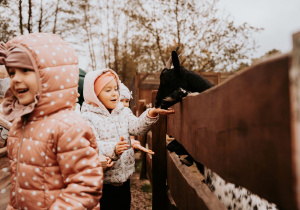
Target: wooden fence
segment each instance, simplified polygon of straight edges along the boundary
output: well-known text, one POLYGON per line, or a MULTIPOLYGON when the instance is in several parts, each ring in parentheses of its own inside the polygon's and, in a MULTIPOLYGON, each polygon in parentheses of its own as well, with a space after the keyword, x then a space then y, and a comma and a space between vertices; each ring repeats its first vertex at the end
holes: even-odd
MULTIPOLYGON (((195 96, 189 96, 174 106, 175 114, 167 117, 162 116, 149 133, 142 138, 143 144, 147 143, 149 147, 156 153, 152 157, 146 154, 143 159, 148 163, 144 167, 143 176, 147 176, 151 181, 153 193, 153 209, 227 209, 202 181, 201 175, 195 168, 182 165, 177 156, 166 150, 167 136, 174 138, 181 143, 196 161, 211 169, 227 181, 244 187, 272 203, 276 204, 279 209, 300 209, 300 32, 293 36, 293 53, 277 56, 261 62, 238 74, 222 84, 195 96)), ((139 108, 142 112, 145 108, 145 102, 141 102, 139 108)), ((153 91, 152 100, 156 97, 153 91)))

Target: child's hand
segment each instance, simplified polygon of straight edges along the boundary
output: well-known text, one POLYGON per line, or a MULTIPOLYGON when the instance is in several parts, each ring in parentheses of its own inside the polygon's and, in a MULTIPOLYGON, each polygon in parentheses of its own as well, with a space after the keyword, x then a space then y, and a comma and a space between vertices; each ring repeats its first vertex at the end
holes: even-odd
POLYGON ((129 146, 125 140, 124 142, 124 137, 121 137, 121 140, 117 143, 115 148, 115 152, 118 156, 122 154, 123 152, 129 148, 129 146))
POLYGON ((134 139, 129 139, 131 140, 131 144, 134 149, 136 149, 136 144, 140 145, 140 142, 134 139))
POLYGON ((149 154, 154 155, 154 152, 151 150, 144 147, 139 144, 135 144, 133 147, 135 148, 133 149, 138 149, 149 154))
POLYGON ((163 109, 159 108, 154 108, 150 109, 148 113, 150 117, 155 117, 159 114, 161 115, 165 115, 174 114, 175 112, 175 110, 171 108, 168 108, 168 110, 163 109))
POLYGON ((114 162, 112 162, 111 158, 107 157, 106 156, 107 164, 107 168, 111 168, 114 164, 114 162))

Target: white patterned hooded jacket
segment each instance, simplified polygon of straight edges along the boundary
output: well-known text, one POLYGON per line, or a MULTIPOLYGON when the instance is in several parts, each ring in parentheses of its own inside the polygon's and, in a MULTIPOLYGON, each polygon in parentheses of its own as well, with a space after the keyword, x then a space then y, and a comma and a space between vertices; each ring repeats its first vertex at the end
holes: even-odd
POLYGON ((105 171, 104 178, 104 184, 118 183, 122 183, 129 179, 135 170, 134 166, 135 162, 134 151, 131 145, 128 150, 124 151, 122 155, 118 156, 115 153, 115 146, 122 136, 130 144, 130 135, 144 135, 158 119, 158 116, 153 118, 148 115, 148 109, 137 118, 128 107, 124 107, 122 103, 118 103, 117 107, 110 113, 109 112, 97 97, 94 90, 94 83, 97 78, 106 71, 110 71, 118 77, 113 70, 105 69, 107 70, 100 70, 88 72, 85 77, 83 95, 85 101, 82 106, 81 111, 82 116, 86 119, 93 129, 96 136, 97 142, 99 149, 99 153, 108 157, 115 161, 114 165, 109 169, 105 171), (92 103, 98 106, 95 106, 90 103, 92 103))

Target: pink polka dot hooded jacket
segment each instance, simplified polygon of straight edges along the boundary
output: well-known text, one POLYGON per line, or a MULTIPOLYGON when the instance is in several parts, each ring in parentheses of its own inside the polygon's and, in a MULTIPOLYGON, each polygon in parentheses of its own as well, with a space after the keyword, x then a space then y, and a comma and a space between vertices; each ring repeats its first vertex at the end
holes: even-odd
MULTIPOLYGON (((32 110, 25 115, 18 109, 16 97, 12 95, 10 89, 6 92, 3 110, 7 116, 15 116, 9 133, 8 144, 8 155, 11 165, 11 191, 8 209, 91 209, 97 205, 101 196, 103 180, 103 172, 98 159, 98 149, 92 129, 81 117, 72 110, 77 98, 78 72, 77 57, 73 48, 66 42, 56 35, 39 33, 19 36, 9 41, 6 46, 16 46, 26 51, 30 58, 36 72, 39 88, 32 110)), ((29 106, 24 113, 28 112, 29 106)))
POLYGON ((144 135, 158 119, 158 117, 150 117, 148 114, 149 108, 138 117, 135 116, 130 109, 126 107, 120 102, 114 110, 110 113, 109 112, 97 97, 94 90, 94 82, 101 74, 107 71, 110 71, 118 77, 114 71, 110 70, 99 70, 95 71, 89 72, 85 76, 83 93, 85 101, 82 106, 81 111, 82 116, 90 123, 95 133, 100 154, 109 157, 115 161, 113 166, 104 171, 104 184, 123 183, 134 173, 135 167, 134 169, 135 160, 133 147, 131 147, 125 151, 118 157, 115 153, 115 147, 117 143, 121 139, 122 135, 126 141, 130 142, 130 135, 144 135), (98 106, 91 105, 93 104, 98 106))

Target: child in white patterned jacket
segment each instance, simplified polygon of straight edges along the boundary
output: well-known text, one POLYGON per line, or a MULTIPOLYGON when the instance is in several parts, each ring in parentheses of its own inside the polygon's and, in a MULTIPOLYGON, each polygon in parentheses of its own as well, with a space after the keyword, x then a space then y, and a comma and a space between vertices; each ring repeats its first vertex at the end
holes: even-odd
POLYGON ((119 101, 119 89, 120 83, 117 75, 113 70, 107 69, 88 72, 85 77, 83 94, 85 101, 82 106, 81 112, 83 117, 88 121, 93 129, 96 136, 100 154, 110 158, 115 162, 112 167, 105 171, 104 176, 103 196, 100 200, 100 205, 101 209, 130 209, 131 197, 129 180, 135 169, 134 167, 135 161, 134 153, 130 139, 130 135, 144 135, 158 119, 158 114, 173 114, 175 110, 164 110, 155 108, 147 110, 137 118, 129 108, 123 106, 119 101))
MULTIPOLYGON (((126 86, 122 83, 120 83, 119 93, 120 97, 119 96, 120 101, 123 105, 124 107, 128 107, 129 109, 129 104, 131 97, 132 99, 132 94, 126 86)), ((143 151, 144 152, 148 153, 152 155, 154 154, 154 152, 146 148, 141 146, 139 141, 135 140, 135 138, 134 136, 130 136, 131 144, 134 149, 143 151)))

